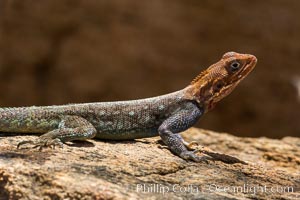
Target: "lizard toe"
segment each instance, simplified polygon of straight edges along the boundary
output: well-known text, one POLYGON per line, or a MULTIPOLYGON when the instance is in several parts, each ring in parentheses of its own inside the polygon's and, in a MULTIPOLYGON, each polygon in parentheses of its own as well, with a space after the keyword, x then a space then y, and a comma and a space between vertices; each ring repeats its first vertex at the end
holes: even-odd
POLYGON ((19 149, 22 145, 27 144, 34 144, 34 141, 30 140, 25 140, 27 141, 22 141, 17 144, 17 149, 19 149))
POLYGON ((195 155, 193 151, 187 151, 182 153, 181 152, 180 157, 186 160, 190 160, 196 162, 206 162, 207 164, 208 160, 207 162, 207 157, 205 156, 197 156, 196 153, 195 155))
POLYGON ((18 143, 17 147, 19 150, 20 146, 21 146, 25 144, 30 144, 35 145, 31 148, 37 148, 41 151, 43 148, 47 148, 49 147, 54 149, 57 145, 58 146, 62 148, 63 148, 63 144, 60 139, 57 138, 53 139, 47 139, 39 138, 36 140, 29 140, 23 141, 19 143, 18 143))

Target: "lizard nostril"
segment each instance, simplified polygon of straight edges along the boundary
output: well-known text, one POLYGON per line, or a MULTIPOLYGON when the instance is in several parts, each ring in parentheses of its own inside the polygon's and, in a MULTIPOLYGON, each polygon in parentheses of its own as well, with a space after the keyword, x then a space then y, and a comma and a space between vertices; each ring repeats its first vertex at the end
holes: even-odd
POLYGON ((249 60, 248 58, 248 63, 246 64, 255 63, 257 62, 257 58, 255 56, 251 55, 250 56, 249 60))

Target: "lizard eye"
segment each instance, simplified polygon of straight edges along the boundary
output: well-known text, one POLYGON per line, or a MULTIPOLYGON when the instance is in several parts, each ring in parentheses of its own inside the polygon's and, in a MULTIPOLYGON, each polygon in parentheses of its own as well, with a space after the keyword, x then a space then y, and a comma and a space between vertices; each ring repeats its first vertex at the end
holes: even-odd
POLYGON ((240 63, 236 61, 235 61, 230 64, 230 68, 232 72, 237 71, 240 67, 240 63))

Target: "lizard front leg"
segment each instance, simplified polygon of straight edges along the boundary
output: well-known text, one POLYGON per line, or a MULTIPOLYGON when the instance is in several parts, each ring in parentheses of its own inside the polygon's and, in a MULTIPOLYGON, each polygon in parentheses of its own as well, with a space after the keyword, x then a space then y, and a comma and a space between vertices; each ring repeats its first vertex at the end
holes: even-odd
POLYGON ((202 157, 195 155, 193 151, 189 151, 184 143, 182 138, 177 134, 189 128, 197 122, 197 121, 202 115, 205 112, 192 102, 186 102, 183 107, 177 110, 168 118, 161 124, 158 130, 159 134, 163 141, 170 149, 173 153, 186 160, 192 160, 198 162, 206 160, 206 157, 202 157))
POLYGON ((95 136, 97 131, 93 125, 85 119, 79 116, 65 115, 66 116, 62 116, 58 128, 48 132, 40 136, 38 139, 34 140, 23 141, 18 144, 18 148, 23 145, 28 143, 34 145, 34 147, 38 147, 41 149, 44 147, 49 147, 58 145, 62 147, 63 143, 66 142, 74 140, 83 140, 87 139, 92 138, 95 136))

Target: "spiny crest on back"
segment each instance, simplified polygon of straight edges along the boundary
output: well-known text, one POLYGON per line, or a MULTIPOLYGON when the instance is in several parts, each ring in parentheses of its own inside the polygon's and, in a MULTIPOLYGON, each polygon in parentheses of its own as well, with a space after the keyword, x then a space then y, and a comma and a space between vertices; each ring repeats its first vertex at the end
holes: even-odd
POLYGON ((220 72, 221 72, 220 63, 216 63, 200 73, 196 78, 195 77, 191 83, 192 84, 198 83, 198 82, 202 80, 205 81, 210 81, 210 80, 215 78, 219 76, 220 72))
POLYGON ((197 76, 192 80, 191 85, 204 81, 205 82, 209 81, 213 79, 215 79, 219 77, 223 74, 222 69, 223 64, 224 64, 221 59, 220 61, 210 66, 210 67, 203 71, 197 76))
POLYGON ((203 71, 191 81, 191 84, 193 84, 197 82, 204 77, 207 73, 206 71, 203 71))

